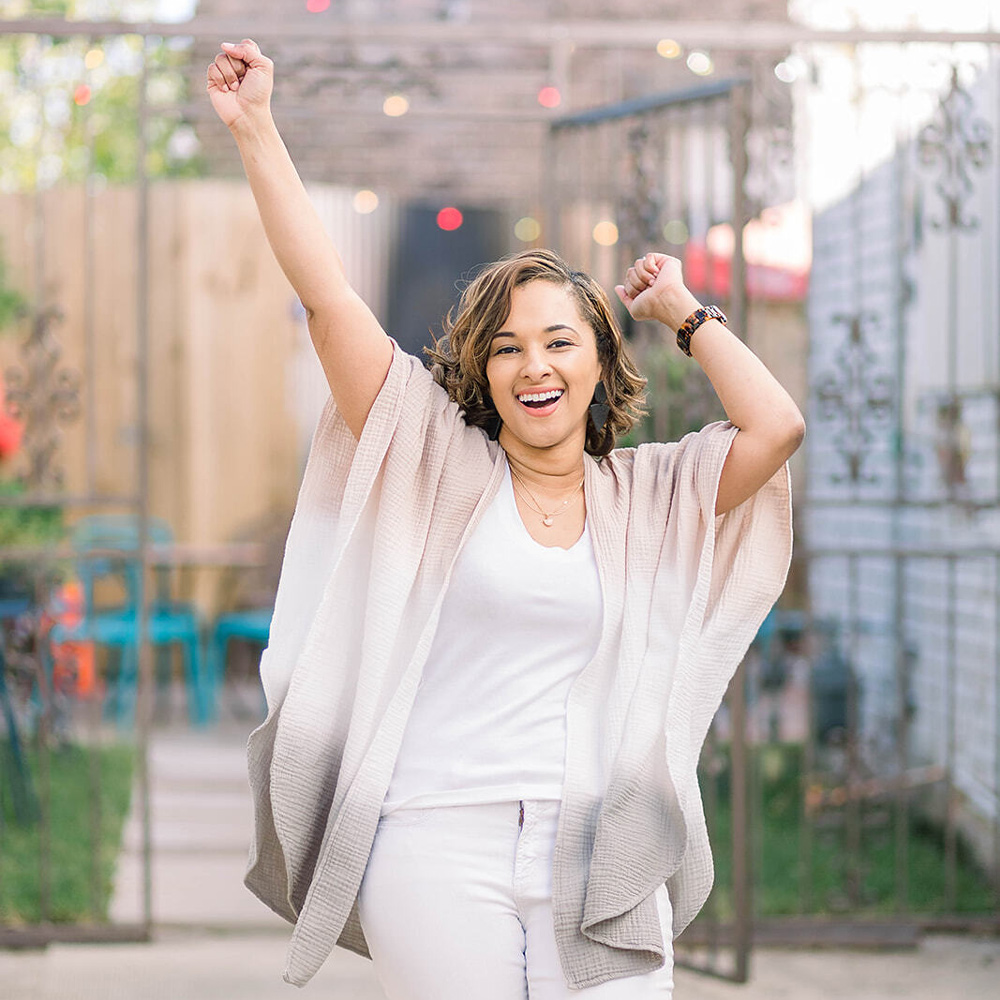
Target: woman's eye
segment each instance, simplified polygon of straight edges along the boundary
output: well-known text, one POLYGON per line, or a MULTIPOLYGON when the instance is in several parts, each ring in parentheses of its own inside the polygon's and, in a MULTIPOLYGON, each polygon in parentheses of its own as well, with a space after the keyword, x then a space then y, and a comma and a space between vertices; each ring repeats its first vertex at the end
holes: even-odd
POLYGON ((515 351, 516 349, 511 345, 506 345, 496 350, 495 354, 499 355, 515 351))
POLYGON ((561 339, 553 342, 550 346, 554 347, 571 346, 571 342, 565 339, 561 339))

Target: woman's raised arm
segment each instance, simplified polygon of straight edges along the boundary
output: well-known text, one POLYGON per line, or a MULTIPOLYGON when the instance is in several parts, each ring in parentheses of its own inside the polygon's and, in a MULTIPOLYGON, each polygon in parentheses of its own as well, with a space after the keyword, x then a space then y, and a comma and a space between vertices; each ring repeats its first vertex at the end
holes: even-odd
POLYGON ((234 135, 271 249, 306 311, 309 331, 335 401, 354 436, 358 438, 391 364, 392 344, 371 311, 347 281, 341 260, 312 204, 271 116, 270 101, 273 83, 273 64, 252 40, 244 39, 240 44, 222 43, 222 51, 207 70, 207 89, 213 107, 234 135))

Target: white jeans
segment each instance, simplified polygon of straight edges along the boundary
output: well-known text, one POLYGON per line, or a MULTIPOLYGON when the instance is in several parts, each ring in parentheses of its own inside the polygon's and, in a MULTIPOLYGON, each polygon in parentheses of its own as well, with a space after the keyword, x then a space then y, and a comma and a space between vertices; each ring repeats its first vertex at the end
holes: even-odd
POLYGON ((576 990, 566 986, 557 952, 551 902, 551 871, 559 802, 527 801, 396 810, 381 819, 359 894, 359 914, 377 975, 388 1000, 564 1000, 569 997, 590 1000, 670 1000, 673 986, 672 911, 665 885, 656 892, 667 957, 664 966, 652 972, 576 990))

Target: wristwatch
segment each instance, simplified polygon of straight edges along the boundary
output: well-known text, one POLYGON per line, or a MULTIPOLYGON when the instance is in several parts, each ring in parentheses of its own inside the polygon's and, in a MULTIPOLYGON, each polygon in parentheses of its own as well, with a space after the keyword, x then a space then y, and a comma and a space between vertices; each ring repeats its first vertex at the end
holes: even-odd
POLYGON ((677 331, 677 343, 680 350, 688 356, 691 357, 690 345, 691 337, 701 324, 710 319, 716 319, 724 324, 728 323, 727 317, 721 308, 716 305, 709 305, 698 309, 687 318, 677 331))

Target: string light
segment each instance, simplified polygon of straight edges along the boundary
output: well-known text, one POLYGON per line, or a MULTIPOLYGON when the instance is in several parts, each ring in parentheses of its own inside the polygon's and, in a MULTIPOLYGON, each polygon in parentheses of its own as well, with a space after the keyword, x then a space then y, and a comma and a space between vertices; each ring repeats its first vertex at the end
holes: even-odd
POLYGON ((355 211, 359 214, 370 214, 378 208, 379 203, 379 199, 376 193, 368 189, 363 189, 356 192, 353 198, 352 204, 355 211))
POLYGON ((307 11, 311 13, 321 13, 327 10, 330 5, 330 0, 307 0, 306 5, 307 11))
POLYGON ((686 62, 689 69, 694 73, 698 75, 705 76, 710 75, 714 70, 714 64, 710 56, 705 52, 698 50, 693 50, 688 56, 686 62))
POLYGON ((664 38, 657 43, 656 50, 658 54, 663 58, 672 60, 678 58, 682 53, 682 48, 678 42, 674 39, 664 38))
POLYGON ((454 231, 461 227, 463 223, 463 216, 460 210, 452 206, 448 206, 440 210, 437 215, 437 224, 443 231, 454 231))
POLYGON ((804 75, 808 71, 808 67, 805 61, 802 57, 792 54, 776 65, 774 69, 775 76, 783 83, 791 84, 804 75))
POLYGON ((602 220, 595 225, 592 234, 593 240, 601 246, 613 246, 618 242, 619 236, 619 231, 617 226, 613 221, 607 220, 602 220))
POLYGON ((516 238, 520 241, 526 243, 531 243, 538 239, 541 233, 541 225, 534 217, 526 216, 518 220, 514 227, 514 233, 516 238))
POLYGON ((104 51, 98 48, 90 49, 86 54, 84 62, 86 69, 93 70, 103 64, 105 57, 104 51))
POLYGON ((91 98, 91 88, 85 84, 80 84, 75 89, 73 99, 76 105, 81 106, 88 104, 91 98))
POLYGON ((689 237, 689 232, 688 227, 684 221, 679 219, 669 220, 664 226, 662 231, 664 238, 668 243, 675 245, 681 245, 687 242, 689 237))
POLYGON ((409 101, 405 96, 398 94, 389 95, 384 101, 383 106, 383 113, 391 117, 400 117, 406 114, 409 109, 409 101))
POLYGON ((546 108, 554 108, 559 106, 561 102, 561 95, 559 89, 553 86, 544 86, 538 93, 537 99, 539 104, 546 108))

